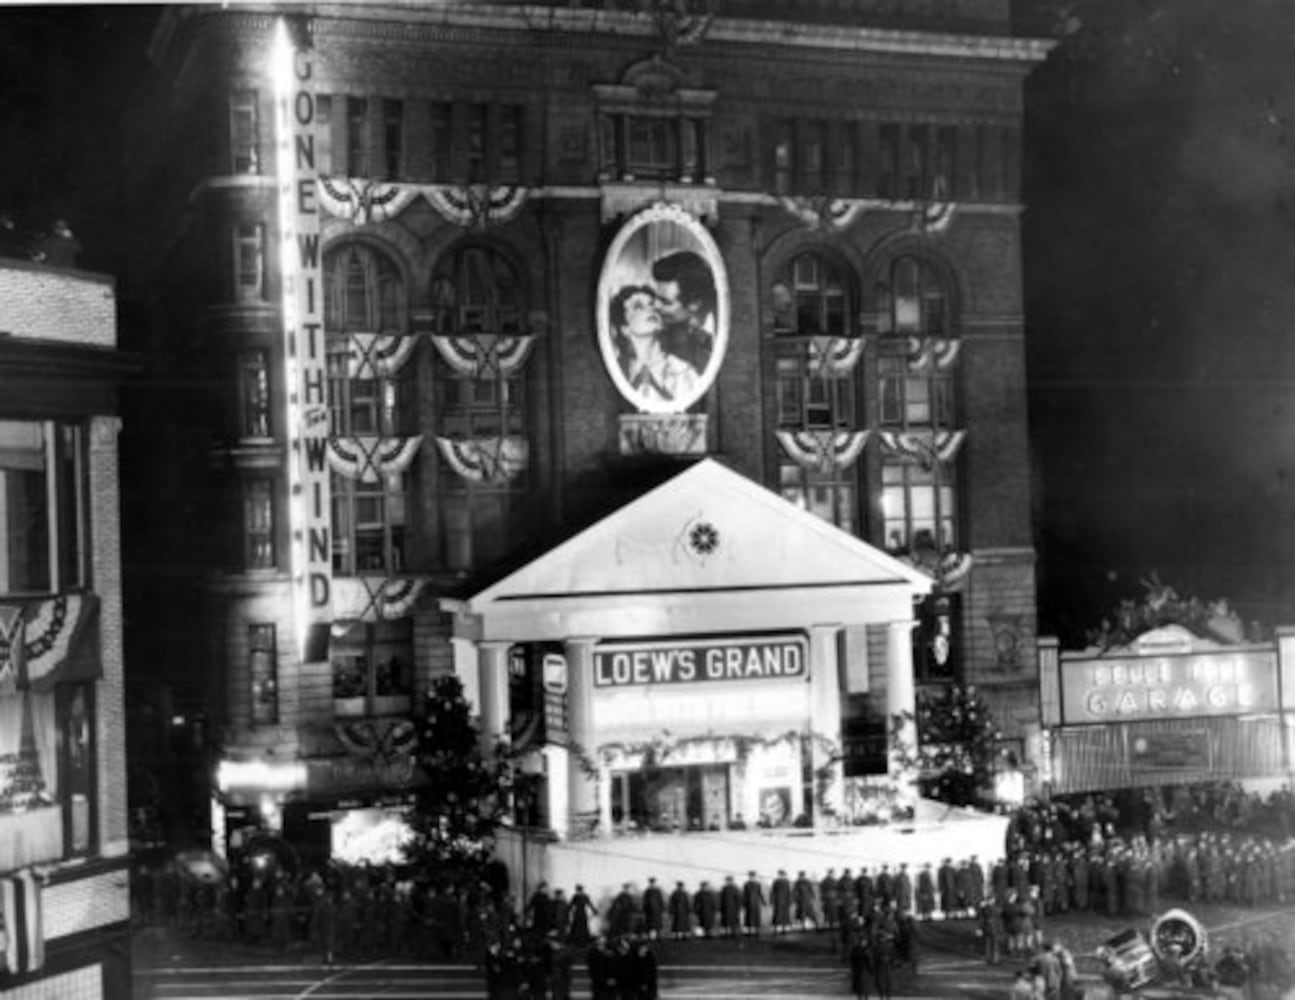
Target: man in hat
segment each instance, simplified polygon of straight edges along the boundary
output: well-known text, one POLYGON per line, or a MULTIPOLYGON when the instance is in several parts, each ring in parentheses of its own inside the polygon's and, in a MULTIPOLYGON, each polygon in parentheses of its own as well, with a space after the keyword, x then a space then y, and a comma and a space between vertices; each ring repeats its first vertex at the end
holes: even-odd
POLYGON ((691 934, 691 922, 692 902, 683 882, 678 881, 669 898, 668 906, 670 915, 671 932, 674 940, 686 940, 691 934))
POLYGON ((812 922, 815 930, 819 930, 819 921, 815 904, 813 884, 804 870, 800 871, 792 889, 794 910, 794 920, 801 929, 807 930, 812 922))
POLYGON ((819 902, 822 908, 822 928, 830 930, 836 926, 838 905, 838 882, 834 873, 834 869, 829 868, 819 883, 819 902))
POLYGON ((766 904, 766 900, 762 886, 758 879, 755 871, 750 871, 746 882, 743 887, 742 899, 745 935, 758 937, 762 922, 763 908, 766 904))
POLYGON ((665 902, 664 893, 658 885, 654 877, 649 877, 643 896, 643 908, 645 928, 647 936, 651 941, 659 938, 664 926, 665 902))
POLYGON ((771 924, 774 934, 784 934, 790 929, 791 919, 791 907, 792 887, 785 871, 780 869, 771 885, 770 902, 772 910, 771 917, 771 924))
POLYGON ((737 936, 740 932, 742 895, 732 876, 728 875, 720 891, 719 897, 720 909, 720 925, 724 936, 737 936))
POLYGON ((693 906, 699 927, 705 938, 709 939, 713 934, 716 924, 719 911, 719 900, 717 894, 708 881, 702 881, 694 898, 693 906))

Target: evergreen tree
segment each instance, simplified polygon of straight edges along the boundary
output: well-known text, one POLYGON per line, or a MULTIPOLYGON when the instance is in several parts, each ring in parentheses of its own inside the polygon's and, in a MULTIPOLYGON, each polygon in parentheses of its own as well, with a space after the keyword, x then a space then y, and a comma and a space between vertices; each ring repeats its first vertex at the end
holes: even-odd
POLYGON ((1001 736, 990 710, 973 686, 952 685, 936 693, 922 691, 917 700, 916 720, 918 737, 917 757, 903 762, 918 773, 920 791, 924 796, 954 805, 983 805, 992 790, 997 742, 1001 736))
POLYGON ((494 833, 499 827, 507 807, 512 771, 505 744, 485 749, 457 677, 449 675, 437 679, 430 690, 419 726, 415 757, 422 779, 410 817, 413 836, 406 849, 409 859, 442 880, 454 884, 474 884, 488 875, 494 833))

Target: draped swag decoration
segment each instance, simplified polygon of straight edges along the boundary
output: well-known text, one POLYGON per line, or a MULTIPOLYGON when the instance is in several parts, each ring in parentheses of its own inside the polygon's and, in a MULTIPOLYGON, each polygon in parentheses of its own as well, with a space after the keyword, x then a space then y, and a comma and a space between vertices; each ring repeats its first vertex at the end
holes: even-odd
POLYGON ((480 229, 510 221, 518 214, 528 198, 529 189, 516 185, 491 186, 478 184, 461 186, 426 186, 422 190, 430 203, 447 221, 459 226, 480 229))
POLYGON ((956 204, 950 201, 939 201, 920 204, 914 214, 915 227, 926 233, 942 233, 949 227, 955 214, 956 204))
POLYGON ((847 375, 853 371, 863 353, 866 341, 863 337, 845 337, 815 336, 809 340, 807 348, 809 361, 815 375, 837 377, 847 375))
POLYGON ((335 216, 359 224, 390 220, 402 212, 419 196, 420 190, 414 186, 365 179, 321 176, 318 184, 319 200, 324 210, 335 216))
POLYGON ((822 430, 807 430, 797 431, 781 430, 777 432, 778 440, 786 454, 802 467, 819 469, 824 472, 851 467, 855 463, 866 444, 870 434, 869 430, 844 431, 822 430))
POLYGON ((827 197, 788 196, 780 198, 782 206, 805 225, 813 229, 842 230, 851 226, 866 207, 871 203, 865 200, 827 197))
POLYGON ((427 579, 407 577, 398 578, 351 576, 334 577, 332 590, 334 618, 338 622, 364 621, 370 622, 395 620, 407 616, 428 584, 427 579))
POLYGON ((947 463, 955 458, 966 435, 966 430, 948 431, 917 430, 911 431, 900 431, 880 430, 878 434, 884 448, 892 454, 915 459, 928 469, 938 462, 947 463))
POLYGON ((529 197, 529 189, 518 185, 420 185, 342 177, 321 177, 318 190, 320 205, 332 215, 359 225, 395 219, 418 198, 425 198, 443 218, 455 225, 479 229, 511 221, 519 212, 529 197))
POLYGON ((416 730, 413 722, 407 719, 375 720, 361 720, 335 725, 335 732, 339 740, 351 754, 376 764, 390 764, 409 756, 414 749, 416 730))
POLYGON ((101 674, 96 628, 99 602, 95 595, 87 594, 62 594, 50 599, 18 605, 0 605, 0 694, 10 694, 18 690, 32 690, 44 694, 60 682, 95 679, 101 674))
POLYGON ((437 443, 443 456, 456 473, 466 480, 477 482, 497 483, 511 480, 526 468, 529 455, 528 441, 520 435, 456 439, 437 437, 437 443))
POLYGON ((474 378, 499 378, 511 376, 523 365, 529 356, 535 340, 534 335, 512 335, 476 334, 469 336, 434 336, 432 340, 439 354, 457 373, 474 378))
POLYGON ((914 374, 936 370, 947 370, 953 366, 960 352, 961 340, 957 339, 930 337, 922 338, 910 336, 908 346, 908 370, 914 374))
POLYGON ((348 335, 347 354, 347 376, 353 379, 365 379, 388 378, 395 376, 411 358, 418 343, 417 337, 386 335, 367 333, 352 333, 348 335))
POLYGON ((406 471, 417 454, 422 441, 422 435, 389 438, 365 435, 346 437, 333 437, 329 439, 328 458, 332 470, 350 479, 370 483, 378 483, 406 471))

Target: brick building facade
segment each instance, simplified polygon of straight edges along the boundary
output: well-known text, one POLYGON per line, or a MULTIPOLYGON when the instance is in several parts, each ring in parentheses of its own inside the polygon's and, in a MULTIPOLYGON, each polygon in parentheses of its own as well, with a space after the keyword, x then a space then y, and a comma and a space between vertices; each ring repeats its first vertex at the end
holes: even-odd
POLYGON ((120 385, 136 366, 117 350, 116 295, 111 278, 18 260, 0 260, 0 518, 6 528, 0 554, 0 905, 0 998, 130 996, 128 856, 118 441, 120 385))
POLYGON ((843 806, 798 790, 816 752, 828 755, 911 701, 922 684, 975 683, 1016 739, 1038 723, 1019 218, 1022 80, 1048 46, 1013 36, 1003 0, 907 5, 726 2, 683 5, 452 3, 435 6, 171 8, 153 36, 154 84, 140 100, 134 151, 135 282, 152 294, 157 420, 141 422, 140 450, 156 456, 155 585, 172 613, 150 625, 148 661, 211 726, 219 808, 318 848, 341 808, 397 799, 412 778, 401 760, 419 695, 439 673, 458 671, 490 731, 537 740, 540 820, 562 834, 593 813, 616 821, 658 812, 632 780, 650 733, 600 725, 615 700, 596 671, 622 653, 727 657, 733 648, 806 657, 809 693, 776 724, 822 736, 835 750, 770 753, 769 772, 746 788, 730 749, 772 720, 731 718, 736 687, 698 687, 716 713, 697 720, 674 821, 721 826, 761 805, 760 782, 789 786, 792 812, 816 823, 843 806), (527 688, 559 660, 549 688, 565 690, 561 719, 603 772, 592 784, 556 741, 526 729, 527 688), (760 561, 764 539, 784 531, 809 547, 760 561))

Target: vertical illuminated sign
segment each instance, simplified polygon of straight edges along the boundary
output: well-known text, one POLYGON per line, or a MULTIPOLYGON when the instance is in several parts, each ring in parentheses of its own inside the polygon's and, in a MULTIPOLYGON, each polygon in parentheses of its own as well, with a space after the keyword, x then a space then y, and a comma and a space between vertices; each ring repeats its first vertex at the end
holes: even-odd
POLYGON ((324 332, 322 317, 322 277, 316 153, 316 108, 311 53, 295 48, 284 21, 277 21, 273 50, 277 157, 276 162, 280 238, 279 247, 287 388, 289 456, 288 467, 291 562, 297 636, 304 656, 312 625, 326 627, 331 621, 331 518, 327 453, 329 422, 324 332))

